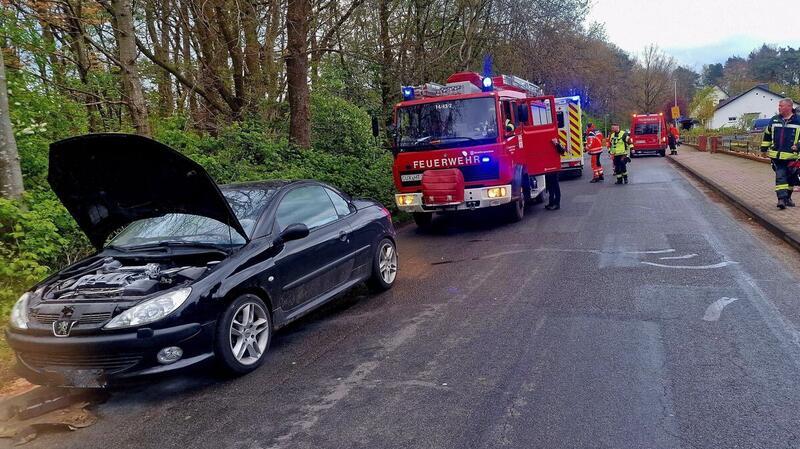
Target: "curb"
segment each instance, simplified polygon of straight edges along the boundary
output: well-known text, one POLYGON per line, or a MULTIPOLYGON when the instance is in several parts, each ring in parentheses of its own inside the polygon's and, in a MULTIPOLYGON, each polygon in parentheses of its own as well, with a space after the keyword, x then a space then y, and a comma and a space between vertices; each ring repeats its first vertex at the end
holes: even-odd
POLYGON ((681 170, 689 174, 719 194, 734 206, 755 220, 764 227, 775 235, 788 243, 795 249, 800 251, 800 235, 792 231, 787 230, 783 225, 774 222, 764 217, 754 208, 750 206, 736 195, 728 191, 713 181, 693 170, 679 161, 673 158, 669 158, 670 162, 681 170))

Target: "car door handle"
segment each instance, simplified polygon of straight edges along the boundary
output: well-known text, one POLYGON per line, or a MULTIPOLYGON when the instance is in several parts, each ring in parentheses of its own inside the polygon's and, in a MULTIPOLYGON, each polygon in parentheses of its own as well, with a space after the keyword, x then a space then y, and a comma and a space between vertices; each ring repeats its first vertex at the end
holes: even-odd
POLYGON ((340 231, 339 234, 339 240, 343 241, 347 241, 348 239, 348 233, 344 231, 340 231))

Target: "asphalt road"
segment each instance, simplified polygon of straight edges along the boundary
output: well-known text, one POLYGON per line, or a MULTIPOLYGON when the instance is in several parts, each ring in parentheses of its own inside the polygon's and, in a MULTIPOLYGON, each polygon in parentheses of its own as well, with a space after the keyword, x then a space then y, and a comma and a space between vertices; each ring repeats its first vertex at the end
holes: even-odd
POLYGON ((400 231, 401 272, 395 288, 381 295, 353 294, 276 334, 265 366, 249 376, 225 382, 200 372, 116 391, 108 402, 95 409, 101 420, 92 427, 68 434, 44 435, 28 446, 50 448, 500 448, 800 448, 800 313, 797 275, 726 208, 710 200, 662 157, 633 161, 630 186, 588 184, 588 178, 562 182, 562 209, 551 213, 536 205, 519 224, 498 224, 492 215, 478 214, 440 222, 436 232, 421 235, 412 224, 400 231))

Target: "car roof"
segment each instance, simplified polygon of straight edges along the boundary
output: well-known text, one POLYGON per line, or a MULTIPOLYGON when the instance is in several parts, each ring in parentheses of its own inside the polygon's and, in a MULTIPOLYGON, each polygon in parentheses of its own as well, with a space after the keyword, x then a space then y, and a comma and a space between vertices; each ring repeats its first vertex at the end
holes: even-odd
POLYGON ((250 181, 227 184, 219 186, 221 190, 234 190, 246 188, 253 189, 259 189, 276 190, 299 181, 283 180, 261 180, 259 181, 250 181))

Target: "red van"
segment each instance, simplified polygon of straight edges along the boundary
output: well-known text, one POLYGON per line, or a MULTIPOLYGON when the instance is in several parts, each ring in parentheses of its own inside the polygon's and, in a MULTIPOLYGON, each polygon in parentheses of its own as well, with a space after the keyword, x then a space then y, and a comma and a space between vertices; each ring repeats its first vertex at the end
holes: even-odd
POLYGON ((630 136, 632 140, 631 157, 646 154, 658 154, 663 157, 666 154, 668 129, 662 112, 658 114, 634 114, 632 119, 630 136))

